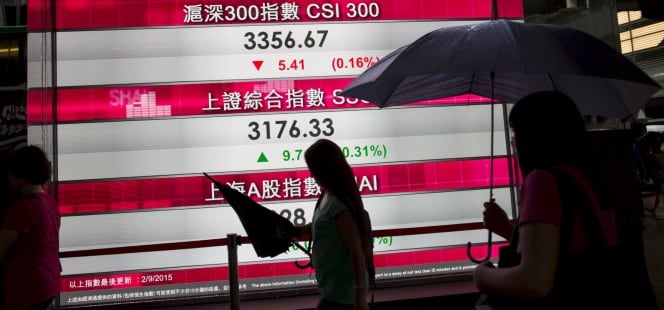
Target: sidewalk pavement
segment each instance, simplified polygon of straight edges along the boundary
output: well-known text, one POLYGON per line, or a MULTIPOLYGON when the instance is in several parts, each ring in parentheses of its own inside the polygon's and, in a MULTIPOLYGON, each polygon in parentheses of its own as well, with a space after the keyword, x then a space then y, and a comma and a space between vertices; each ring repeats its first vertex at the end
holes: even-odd
MULTIPOLYGON (((645 211, 644 224, 645 228, 643 232, 644 249, 647 268, 660 309, 664 310, 664 203, 657 208, 655 215, 645 211)), ((654 200, 654 196, 644 196, 644 206, 647 208, 652 208, 654 200)))

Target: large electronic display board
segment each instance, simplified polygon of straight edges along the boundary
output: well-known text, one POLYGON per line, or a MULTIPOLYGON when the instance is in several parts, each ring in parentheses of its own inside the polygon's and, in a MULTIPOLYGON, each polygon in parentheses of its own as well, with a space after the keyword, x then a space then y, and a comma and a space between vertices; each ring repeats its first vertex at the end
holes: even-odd
MULTIPOLYGON (((487 21, 491 15, 491 0, 460 1, 456 0, 252 1, 248 0, 111 0, 103 1, 61 0, 53 2, 29 2, 28 142, 50 145, 56 165, 56 193, 63 217, 60 244, 62 252, 173 243, 224 238, 231 233, 244 234, 240 221, 202 172, 227 183, 299 225, 311 221, 314 203, 321 190, 310 176, 303 160, 303 151, 320 137, 339 143, 353 168, 375 230, 395 232, 375 238, 377 281, 468 272, 474 265, 466 258, 465 244, 486 242, 487 232, 477 225, 482 220, 482 203, 489 198, 491 117, 495 120, 494 198, 503 206, 512 205, 501 109, 491 115, 490 99, 467 95, 385 109, 337 94, 358 74, 395 49, 436 28, 487 21), (401 234, 399 231, 427 228, 420 234, 401 234)), ((228 254, 225 246, 208 247, 63 258, 61 306, 77 306, 228 294, 228 254)), ((308 257, 296 249, 270 259, 257 257, 250 245, 238 247, 240 292, 314 287, 313 270, 300 270, 293 264, 308 257)), ((523 20, 522 0, 497 0, 500 18, 523 20)))

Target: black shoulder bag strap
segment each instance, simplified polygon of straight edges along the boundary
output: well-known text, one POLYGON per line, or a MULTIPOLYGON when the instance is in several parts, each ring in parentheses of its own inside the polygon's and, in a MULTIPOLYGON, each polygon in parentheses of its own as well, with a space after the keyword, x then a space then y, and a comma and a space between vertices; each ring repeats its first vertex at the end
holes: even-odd
POLYGON ((608 254, 609 247, 601 225, 591 202, 590 193, 584 190, 580 182, 571 175, 563 171, 550 170, 556 179, 562 208, 562 216, 560 228, 560 245, 558 259, 558 267, 556 273, 556 281, 552 295, 558 306, 566 307, 572 305, 599 306, 598 300, 603 302, 610 299, 598 297, 607 294, 611 296, 610 292, 604 291, 603 287, 610 286, 612 270, 612 263, 606 263, 612 259, 608 254), (587 250, 576 254, 570 252, 577 219, 580 219, 580 223, 587 245, 587 250), (597 267, 601 264, 606 267, 597 267))
MULTIPOLYGON (((604 237, 602 228, 597 219, 587 194, 573 177, 567 173, 559 170, 550 169, 548 170, 554 177, 556 182, 561 204, 562 214, 560 228, 560 249, 559 258, 563 258, 569 251, 576 222, 576 214, 580 215, 584 233, 591 249, 607 247, 607 243, 604 237)), ((518 227, 515 227, 508 246, 511 250, 507 252, 517 253, 516 249, 519 239, 519 232, 518 227)), ((507 266, 500 267, 509 267, 512 259, 508 259, 507 266)), ((517 257, 517 264, 520 257, 517 257)))
POLYGON ((580 216, 582 228, 590 251, 601 249, 608 247, 602 228, 598 220, 587 193, 583 189, 580 183, 573 177, 567 173, 559 170, 551 169, 550 172, 556 179, 562 208, 562 216, 560 230, 560 252, 559 257, 562 258, 569 253, 576 222, 577 214, 580 216))

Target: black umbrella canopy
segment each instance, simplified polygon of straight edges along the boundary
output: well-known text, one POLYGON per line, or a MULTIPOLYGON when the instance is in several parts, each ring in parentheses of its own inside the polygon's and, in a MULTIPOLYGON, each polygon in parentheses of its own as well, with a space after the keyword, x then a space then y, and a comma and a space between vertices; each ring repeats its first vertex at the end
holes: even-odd
MULTIPOLYGON (((573 98, 582 114, 627 119, 636 113, 654 93, 662 88, 633 63, 603 41, 576 29, 556 25, 528 24, 503 20, 493 20, 488 22, 444 28, 432 31, 413 42, 394 51, 366 70, 349 84, 339 95, 367 100, 381 107, 386 107, 428 100, 433 100, 471 93, 505 102, 515 102, 529 94, 540 91, 560 91, 573 98)), ((491 178, 490 195, 492 200, 493 179, 493 159, 490 167, 491 178)), ((509 133, 505 131, 506 145, 509 151, 509 133)), ((491 134, 491 158, 493 158, 493 134, 491 134)))
POLYGON ((285 252, 290 248, 293 237, 298 233, 293 224, 285 218, 273 211, 268 209, 254 201, 249 197, 233 188, 227 185, 217 181, 206 173, 203 174, 213 182, 238 216, 249 238, 256 253, 260 257, 273 257, 285 252))
POLYGON ((557 90, 565 93, 574 99, 582 113, 588 115, 599 115, 623 119, 632 115, 661 87, 631 61, 602 41, 584 32, 572 28, 555 25, 521 23, 504 20, 497 20, 475 24, 442 28, 428 33, 409 45, 399 48, 362 73, 341 92, 342 96, 364 99, 383 107, 472 93, 506 102, 514 102, 528 94, 544 90, 557 90))

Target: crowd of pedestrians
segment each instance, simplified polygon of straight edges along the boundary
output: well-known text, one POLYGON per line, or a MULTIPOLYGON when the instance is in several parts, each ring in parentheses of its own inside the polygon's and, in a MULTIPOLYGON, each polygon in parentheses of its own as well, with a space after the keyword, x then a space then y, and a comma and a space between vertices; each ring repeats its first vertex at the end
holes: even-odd
MULTIPOLYGON (((523 181, 520 190, 519 216, 514 227, 503 209, 493 200, 484 203, 485 226, 511 242, 501 250, 497 267, 490 261, 477 265, 474 274, 474 283, 482 295, 476 308, 503 309, 570 309, 578 306, 587 307, 629 305, 637 294, 642 309, 657 309, 647 275, 640 276, 641 268, 632 269, 630 278, 611 267, 622 263, 613 251, 619 244, 614 210, 603 204, 605 194, 590 165, 589 148, 584 121, 573 100, 559 92, 536 92, 518 101, 510 111, 509 122, 513 135, 513 144, 523 181)), ((26 146, 12 152, 3 163, 5 177, 1 224, 0 229, 0 260, 3 265, 3 294, 5 309, 47 309, 60 291, 59 233, 60 215, 56 201, 47 193, 45 186, 51 178, 51 164, 43 150, 36 146, 26 146)), ((305 153, 305 160, 312 176, 320 185, 322 192, 315 206, 312 223, 301 227, 301 233, 313 237, 313 262, 321 298, 316 309, 368 309, 367 297, 372 259, 370 240, 370 223, 351 168, 337 144, 326 138, 315 142, 305 153)), ((664 153, 660 136, 656 135, 647 143, 635 143, 634 161, 637 181, 651 185, 656 194, 653 205, 646 211, 654 213, 664 198, 664 153)))

